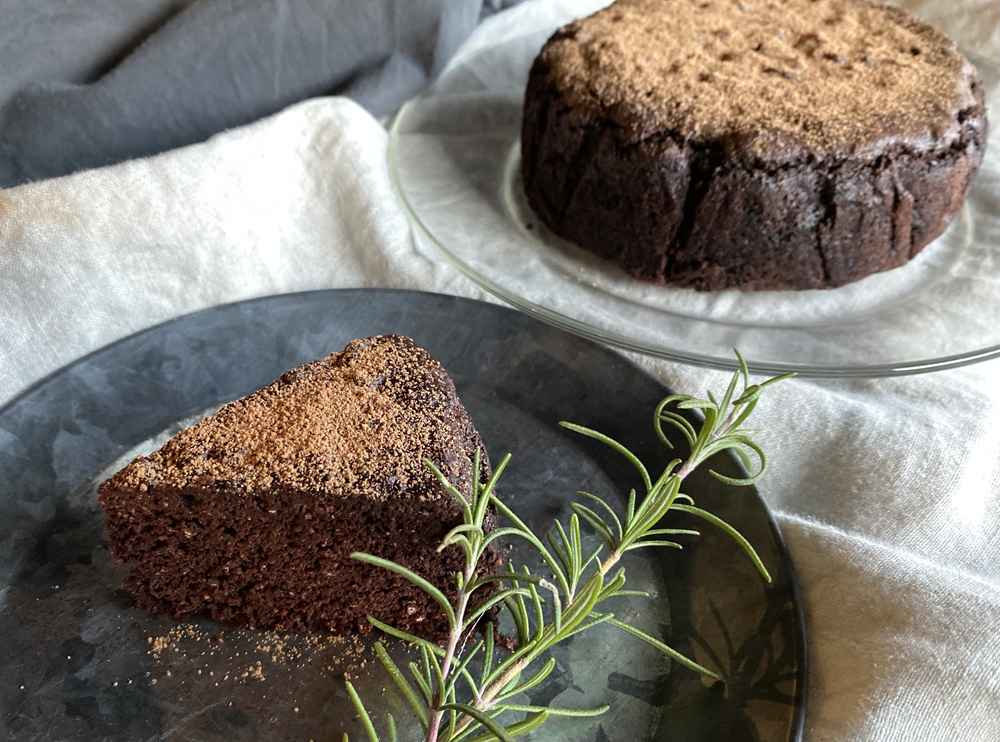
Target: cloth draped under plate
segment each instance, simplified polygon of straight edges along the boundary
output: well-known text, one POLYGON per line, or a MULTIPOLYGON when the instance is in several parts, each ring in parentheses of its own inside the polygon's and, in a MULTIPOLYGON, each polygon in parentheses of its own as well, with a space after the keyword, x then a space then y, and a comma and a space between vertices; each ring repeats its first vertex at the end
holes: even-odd
MULTIPOLYGON (((779 519, 799 571, 807 604, 812 660, 807 739, 818 741, 1000 740, 1000 464, 1000 366, 996 362, 956 371, 892 380, 798 381, 773 388, 756 421, 772 460, 761 490, 779 519)), ((212 305, 271 293, 330 287, 406 287, 485 298, 483 292, 418 245, 392 190, 386 166, 387 131, 368 112, 345 98, 321 98, 299 104, 270 118, 163 155, 0 192, 0 404, 45 374, 112 340, 177 315, 212 305)), ((460 64, 488 45, 555 26, 592 8, 594 2, 529 2, 488 19, 469 37, 451 64, 460 64)), ((1000 54, 1000 7, 992 0, 945 3, 911 0, 909 7, 936 22, 966 46, 1000 54)), ((721 384, 726 375, 632 356, 633 360, 676 389, 698 391, 721 384)), ((1000 221, 1000 174, 988 168, 979 177, 995 198, 994 220, 1000 221)))
POLYGON ((0 0, 0 188, 196 143, 225 128, 246 124, 310 96, 347 95, 378 116, 389 113, 427 84, 484 16, 518 0, 138 0, 0 0))

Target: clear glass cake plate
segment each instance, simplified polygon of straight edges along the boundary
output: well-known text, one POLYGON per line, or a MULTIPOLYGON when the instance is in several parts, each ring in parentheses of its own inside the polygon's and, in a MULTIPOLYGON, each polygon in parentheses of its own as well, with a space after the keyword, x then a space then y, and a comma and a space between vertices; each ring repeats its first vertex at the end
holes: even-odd
MULTIPOLYGON (((552 28, 533 28, 493 45, 477 48, 457 59, 427 94, 406 104, 395 117, 390 130, 389 165, 395 186, 417 229, 419 246, 433 259, 443 259, 496 297, 541 320, 602 343, 666 359, 709 367, 732 368, 737 347, 758 372, 794 371, 812 377, 869 377, 913 374, 958 367, 1000 356, 1000 136, 993 126, 985 160, 964 207, 944 235, 906 265, 838 289, 782 292, 700 292, 641 283, 627 276, 620 268, 554 236, 541 224, 525 201, 520 176, 520 131, 524 83, 531 60, 552 28)), ((1000 121, 1000 63, 969 51, 984 80, 991 121, 1000 121)))

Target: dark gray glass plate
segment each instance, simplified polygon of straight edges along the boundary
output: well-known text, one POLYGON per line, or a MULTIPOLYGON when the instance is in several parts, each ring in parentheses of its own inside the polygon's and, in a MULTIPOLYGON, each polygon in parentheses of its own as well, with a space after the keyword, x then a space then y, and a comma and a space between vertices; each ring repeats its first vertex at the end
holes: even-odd
MULTIPOLYGON (((279 296, 202 311, 145 331, 92 354, 46 379, 0 412, 0 739, 147 740, 338 739, 345 728, 359 739, 339 674, 346 665, 373 709, 409 721, 377 665, 301 651, 292 659, 277 657, 267 635, 201 623, 193 636, 169 642, 157 659, 149 641, 170 631, 175 622, 139 611, 120 587, 123 571, 111 561, 102 538, 102 517, 94 499, 95 485, 118 461, 153 446, 180 423, 267 383, 290 367, 336 350, 355 337, 391 332, 411 335, 447 366, 495 461, 507 449, 515 456, 501 488, 506 500, 537 528, 566 513, 568 496, 581 487, 615 498, 635 484, 628 466, 594 442, 573 437, 556 425, 566 418, 595 427, 629 444, 649 464, 666 462, 650 426, 653 406, 667 390, 610 350, 497 306, 446 296, 389 290, 338 290, 279 296)), ((617 612, 723 674, 727 683, 710 683, 608 626, 558 648, 556 672, 530 695, 531 702, 565 706, 612 705, 602 718, 551 722, 535 737, 550 740, 708 740, 784 742, 802 737, 806 654, 804 628, 791 563, 759 494, 695 475, 686 489, 697 501, 735 524, 757 547, 776 580, 767 588, 734 544, 710 530, 683 552, 645 550, 629 563, 630 585, 656 592, 655 600, 629 599, 617 612)), ((716 468, 736 475, 736 461, 724 460, 716 468)), ((302 637, 291 637, 288 645, 301 648, 302 637)))

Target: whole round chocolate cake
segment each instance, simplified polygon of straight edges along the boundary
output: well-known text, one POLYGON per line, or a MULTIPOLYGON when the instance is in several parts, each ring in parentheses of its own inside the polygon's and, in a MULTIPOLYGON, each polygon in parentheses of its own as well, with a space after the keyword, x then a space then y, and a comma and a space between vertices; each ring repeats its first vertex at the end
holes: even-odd
POLYGON ((527 199, 543 221, 557 234, 618 263, 635 278, 702 289, 798 289, 835 287, 905 263, 940 234, 960 207, 983 154, 986 126, 982 87, 974 69, 947 37, 901 10, 859 0, 619 0, 607 9, 563 27, 548 40, 532 67, 526 94, 522 136, 522 173, 527 199))

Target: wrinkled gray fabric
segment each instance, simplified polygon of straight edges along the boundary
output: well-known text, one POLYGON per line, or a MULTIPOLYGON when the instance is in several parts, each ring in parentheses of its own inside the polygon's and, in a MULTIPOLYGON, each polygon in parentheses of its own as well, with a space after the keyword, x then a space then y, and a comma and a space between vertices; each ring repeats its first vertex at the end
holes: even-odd
POLYGON ((308 97, 336 93, 351 97, 377 116, 390 112, 429 81, 485 15, 512 3, 505 0, 288 0, 0 0, 0 187, 70 173, 201 141, 214 133, 258 119, 308 97))

